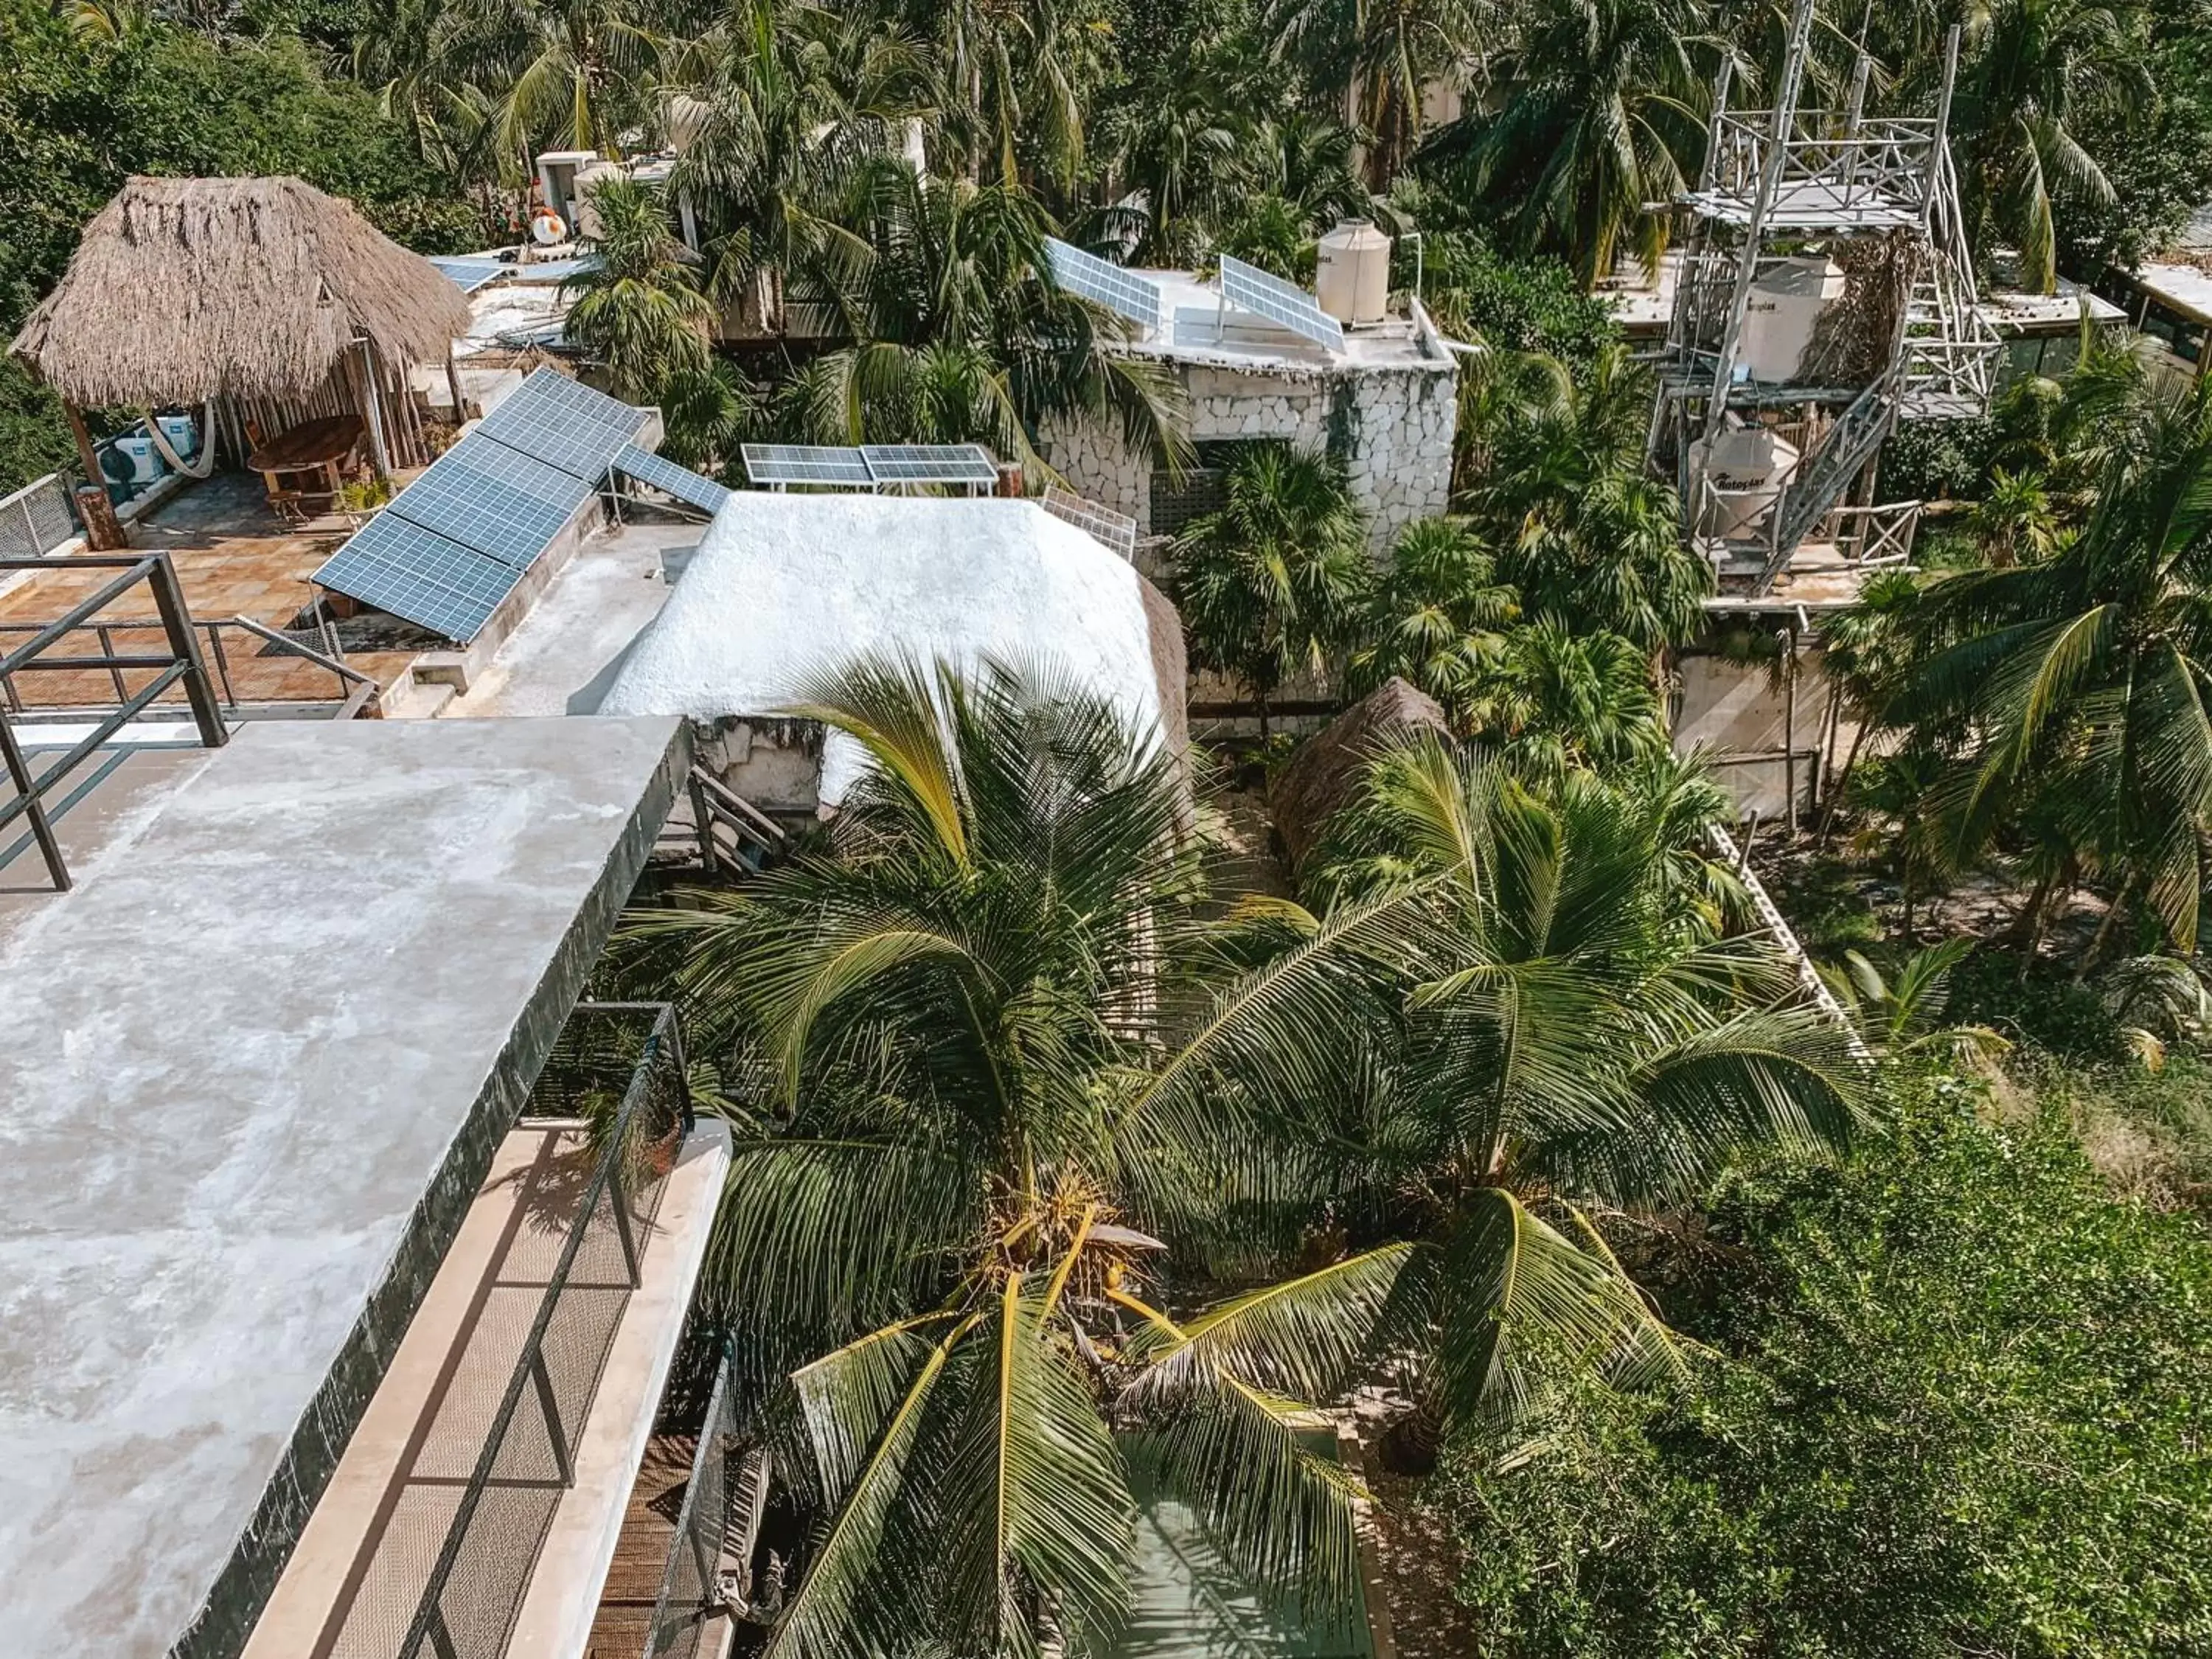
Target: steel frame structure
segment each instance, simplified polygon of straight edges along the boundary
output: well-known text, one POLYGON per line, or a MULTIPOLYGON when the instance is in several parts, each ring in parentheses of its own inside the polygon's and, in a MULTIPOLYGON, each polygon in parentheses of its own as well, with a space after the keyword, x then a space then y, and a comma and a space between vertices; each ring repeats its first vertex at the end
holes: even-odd
POLYGON ((1863 107, 1871 65, 1863 57, 1843 112, 1800 109, 1814 0, 1794 0, 1789 52, 1771 108, 1730 110, 1731 64, 1722 64, 1700 178, 1677 204, 1689 219, 1650 430, 1649 455, 1655 471, 1676 481, 1685 504, 1684 535, 1729 581, 1765 595, 1808 538, 1838 531, 1839 512, 1860 516, 1875 512, 1885 521, 1881 562, 1909 557, 1917 504, 1874 505, 1874 469, 1882 445, 1900 416, 1977 415, 1987 410, 2002 343, 1978 307, 1947 137, 1960 41, 1951 31, 1937 106, 1932 117, 1866 117, 1863 107), (1855 384, 1755 383, 1741 368, 1746 318, 1759 273, 1805 243, 1828 245, 1864 238, 1902 239, 1903 293, 1887 352, 1869 377, 1855 384), (1793 410, 1813 436, 1792 467, 1760 492, 1728 492, 1694 471, 1692 447, 1738 424, 1772 425, 1793 410), (1721 498, 1753 493, 1769 503, 1747 523, 1720 532, 1735 515, 1711 511, 1721 498))

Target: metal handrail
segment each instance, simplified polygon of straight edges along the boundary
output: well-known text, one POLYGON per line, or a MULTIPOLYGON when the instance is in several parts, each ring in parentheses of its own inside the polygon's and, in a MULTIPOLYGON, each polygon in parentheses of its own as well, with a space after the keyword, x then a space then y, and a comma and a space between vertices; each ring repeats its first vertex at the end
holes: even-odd
MULTIPOLYGON (((377 697, 381 689, 375 679, 343 660, 247 616, 194 620, 191 626, 204 635, 222 708, 235 714, 252 706, 240 696, 233 682, 222 630, 237 629, 331 674, 338 681, 338 719, 352 718, 377 697)), ((169 658, 116 654, 112 635, 161 629, 164 625, 158 618, 127 617, 77 623, 98 635, 102 653, 99 656, 54 658, 21 663, 14 670, 0 669, 0 699, 21 714, 27 708, 12 685, 14 672, 77 672, 106 670, 113 678, 118 699, 126 696, 120 678, 123 670, 166 667, 169 658)), ((0 635, 50 633, 52 625, 0 622, 0 635)), ((66 707, 40 711, 65 714, 66 707)), ((284 698, 271 702, 313 702, 284 698)))
MULTIPOLYGON (((623 1164, 631 1133, 651 1094, 656 1064, 669 1066, 681 1095, 680 1127, 688 1131, 691 1121, 681 1039, 672 1004, 584 1003, 571 1016, 651 1011, 654 1015, 600 1156, 596 1163, 497 1410, 398 1653, 401 1659, 416 1659, 427 1650, 436 1659, 455 1659, 459 1650, 447 1621, 442 1600, 526 1395, 532 1395, 542 1413, 562 1488, 574 1486, 571 1443, 558 1412, 545 1350, 546 1339, 601 1202, 612 1188, 612 1212, 632 1291, 641 1281, 643 1242, 637 1232, 652 1220, 650 1212, 633 1218, 626 1203, 623 1164)), ((518 1591, 507 1613, 507 1634, 521 1598, 518 1591)))
POLYGON ((729 1425, 724 1421, 733 1380, 734 1357, 726 1352, 719 1365, 675 1525, 649 1625, 643 1659, 668 1659, 677 1650, 670 1639, 672 1614, 680 1611, 692 1638, 690 1651, 696 1653, 698 1630, 723 1605, 717 1583, 728 1501, 720 1468, 728 1456, 729 1425), (687 1565, 700 1584, 698 1597, 678 1599, 687 1565), (710 1494, 725 1513, 700 1516, 702 1498, 710 1494), (714 1528, 714 1547, 710 1557, 702 1524, 714 1528))
MULTIPOLYGON (((0 707, 0 762, 18 796, 0 809, 0 830, 26 817, 57 891, 69 891, 74 884, 44 803, 46 794, 170 687, 181 684, 203 747, 219 748, 229 736, 198 646, 196 630, 173 564, 165 551, 137 555, 87 556, 74 562, 79 568, 117 569, 119 573, 52 622, 39 627, 24 644, 0 658, 0 684, 12 687, 13 674, 44 669, 106 668, 118 678, 125 666, 157 671, 149 684, 94 724, 93 731, 34 777, 3 707, 0 707), (170 653, 164 657, 118 658, 103 639, 101 656, 39 661, 48 647, 82 626, 114 627, 90 623, 100 611, 143 580, 150 588, 170 653)), ((0 558, 0 571, 52 568, 40 558, 0 558)))

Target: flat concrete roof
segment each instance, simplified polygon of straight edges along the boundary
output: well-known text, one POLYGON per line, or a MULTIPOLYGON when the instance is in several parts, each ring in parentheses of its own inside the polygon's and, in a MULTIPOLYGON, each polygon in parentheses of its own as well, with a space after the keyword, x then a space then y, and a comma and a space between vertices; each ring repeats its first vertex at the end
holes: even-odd
POLYGON ((1445 351, 1430 351, 1419 325, 1409 317, 1393 316, 1376 324, 1346 328, 1343 349, 1334 350, 1251 313, 1222 306, 1219 290, 1192 272, 1146 268, 1130 272, 1152 284, 1160 293, 1164 326, 1159 333, 1128 342, 1127 349, 1176 362, 1222 368, 1281 373, 1444 368, 1450 360, 1445 351), (1177 329, 1178 316, 1188 325, 1177 329))
POLYGON ((2195 264, 2145 261, 2132 276, 2138 287, 2170 307, 2199 322, 2212 322, 2212 277, 2195 264))
POLYGON ((0 1561, 9 1650, 57 1659, 161 1659, 191 1626, 217 1583, 264 1595, 300 1518, 359 1409, 325 1386, 340 1361, 371 1387, 391 1348, 363 1357, 373 1315, 404 1322, 424 1285, 423 1233, 441 1252, 478 1178, 463 1152, 503 1132, 645 859, 684 755, 674 720, 258 722, 126 814, 66 894, 15 907, 0 943, 0 1561))

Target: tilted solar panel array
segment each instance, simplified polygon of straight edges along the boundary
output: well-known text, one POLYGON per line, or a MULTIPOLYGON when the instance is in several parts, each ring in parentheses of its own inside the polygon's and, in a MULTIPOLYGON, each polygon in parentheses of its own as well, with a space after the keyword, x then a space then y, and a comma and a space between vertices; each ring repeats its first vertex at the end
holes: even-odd
POLYGON ((998 478, 997 466, 988 451, 979 444, 863 446, 860 453, 877 485, 938 483, 994 486, 998 478))
POLYGON ((1314 299, 1298 288, 1225 254, 1219 259, 1218 283, 1222 295, 1230 305, 1268 319, 1301 336, 1335 352, 1344 349, 1345 337, 1341 323, 1321 309, 1314 299))
POLYGON ((744 444, 740 448, 750 482, 761 486, 796 484, 868 488, 875 482, 858 447, 806 445, 744 444))
POLYGON ((473 431, 452 447, 315 573, 313 582, 464 643, 471 641, 546 548, 605 478, 617 453, 629 446, 647 421, 644 412, 585 387, 548 368, 535 372, 473 431))
POLYGON ((1161 325, 1163 306, 1158 287, 1142 277, 1057 239, 1046 238, 1046 252, 1055 280, 1061 288, 1135 321, 1150 332, 1158 332, 1161 325))
POLYGON ((465 257, 438 256, 431 258, 430 263, 467 294, 471 294, 489 283, 514 271, 516 266, 500 260, 465 257))
POLYGON ((857 447, 761 444, 741 447, 749 480, 757 486, 778 487, 795 484, 861 489, 921 484, 996 485, 999 469, 988 451, 978 443, 935 445, 872 445, 857 447))
POLYGON ((653 453, 635 446, 626 446, 615 453, 614 469, 631 478, 710 514, 718 511, 732 493, 721 484, 653 453))

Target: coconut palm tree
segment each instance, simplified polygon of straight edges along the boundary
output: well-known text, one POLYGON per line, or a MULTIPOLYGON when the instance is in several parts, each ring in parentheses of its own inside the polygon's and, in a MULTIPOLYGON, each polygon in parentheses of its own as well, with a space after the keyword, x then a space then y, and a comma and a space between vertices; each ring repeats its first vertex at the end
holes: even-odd
POLYGON ((975 677, 876 662, 824 682, 799 709, 862 747, 871 765, 838 815, 836 847, 645 925, 678 948, 695 1042, 719 1054, 741 1128, 709 1267, 708 1302, 731 1318, 773 1419, 795 1423, 791 1469, 825 1517, 768 1648, 777 1656, 915 1652, 935 1638, 952 1652, 1032 1652, 1048 1629, 1078 1647, 1111 1630, 1126 1600, 1135 1463, 1188 1500, 1249 1571, 1325 1613, 1357 1583, 1348 1481, 1301 1440, 1300 1384, 1315 1404, 1346 1387, 1393 1257, 1342 1265, 1194 1314, 1163 1299, 1176 1280, 1154 1232, 1203 1233, 1217 1218, 1213 1184, 1187 1179, 1219 1151, 1204 1105, 1219 1057, 1267 1045, 1264 995, 1189 1018, 1211 1040, 1168 1074, 1158 1065, 1192 977, 1209 970, 1188 942, 1193 873, 1180 830, 1187 808, 1182 762, 1101 701, 1050 673, 988 669, 975 677))
POLYGON ((1515 46, 1492 72, 1511 89, 1495 112, 1477 107, 1434 137, 1424 154, 1464 176, 1467 189, 1496 211, 1524 250, 1556 252, 1568 259, 1587 289, 1611 272, 1621 251, 1632 248, 1651 270, 1666 245, 1666 216, 1645 212, 1645 204, 1669 200, 1683 187, 1684 162, 1701 148, 1706 85, 1693 53, 1709 40, 1707 13, 1695 0, 1531 0, 1515 46))
POLYGON ((1423 93, 1433 83, 1459 79, 1472 70, 1487 43, 1484 37, 1497 9, 1481 0, 1277 0, 1269 15, 1279 46, 1304 65, 1318 84, 1330 90, 1335 108, 1369 135, 1364 165, 1368 187, 1379 193, 1387 191, 1424 136, 1423 93))
POLYGON ((2080 534, 2047 559, 2012 568, 1972 571, 1932 582, 1897 622, 1913 649, 1884 707, 1885 720, 1911 732, 1917 746, 1954 757, 1942 800, 1946 857, 1955 865, 1977 854, 2014 815, 2042 804, 2072 848, 2075 866, 2112 880, 2118 894, 2090 961, 2138 906, 2154 912, 2177 950, 2193 951, 2198 934, 2202 839, 2212 823, 2212 618, 2204 597, 2212 582, 2212 390, 2201 387, 2151 397, 2136 416, 2132 440, 2115 446, 2080 534))
POLYGON ((670 193, 690 208, 714 265, 715 293, 764 329, 780 326, 785 275, 806 261, 860 257, 860 246, 837 222, 830 208, 865 161, 898 152, 906 123, 929 118, 933 92, 926 53, 917 42, 880 21, 804 3, 779 6, 768 0, 736 0, 705 32, 672 52, 659 89, 663 120, 678 143, 679 156, 669 179, 670 193))
POLYGON ((1188 1501, 1247 1572, 1324 1612, 1355 1583, 1350 1483, 1303 1443, 1304 1407, 1334 1402, 1382 1362, 1413 1365, 1445 1415, 1510 1412, 1541 1381, 1535 1355, 1565 1355, 1626 1381, 1669 1364, 1669 1344, 1601 1240, 1590 1206, 1683 1192, 1742 1144, 1842 1134, 1855 1085, 1834 1036, 1763 1001, 1788 975, 1760 948, 1717 942, 1726 898, 1688 842, 1716 802, 1682 775, 1637 798, 1573 792, 1550 804, 1488 768, 1433 750, 1398 762, 1343 850, 1338 903, 1207 921, 1180 833, 1186 813, 1181 763, 1099 700, 1045 672, 988 668, 972 677, 880 662, 852 668, 798 706, 868 757, 823 850, 644 925, 684 956, 678 978, 696 1044, 718 1056, 739 1134, 708 1266, 708 1304, 730 1319, 766 1422, 787 1425, 792 1470, 822 1516, 767 1650, 780 1656, 1081 1650, 1110 1630, 1127 1596, 1134 1468, 1188 1501), (1249 1272, 1292 1238, 1308 1260, 1287 1279, 1249 1272), (1319 1201, 1359 1224, 1356 1242, 1326 1226, 1319 1201), (1252 1286, 1217 1300, 1221 1270, 1252 1286))
POLYGON ((1180 384, 1159 362, 1119 349, 1128 325, 1103 307, 1060 289, 1052 278, 1042 246, 1051 226, 1037 200, 1020 187, 921 177, 894 158, 864 161, 833 211, 847 234, 796 279, 805 293, 828 304, 856 343, 817 359, 793 384, 791 399, 804 428, 826 442, 979 441, 1039 471, 1049 471, 1034 448, 1035 432, 1048 416, 1079 416, 1116 422, 1132 448, 1176 467, 1188 457, 1187 415, 1180 384))
POLYGON ((1240 446, 1225 470, 1223 507, 1193 522, 1178 539, 1174 554, 1173 594, 1185 622, 1192 663, 1235 676, 1258 701, 1262 734, 1267 730, 1267 699, 1289 677, 1327 672, 1353 641, 1372 576, 1363 520, 1352 501, 1342 468, 1324 454, 1273 441, 1240 446))
POLYGON ((2075 137, 2075 124, 2093 113, 2124 118, 2154 112, 2157 98, 2136 6, 2092 0, 2000 0, 1976 15, 1953 115, 1953 132, 1963 155, 1963 205, 1975 246, 1984 246, 1998 234, 2021 249, 2023 280, 2043 293, 2055 292, 2057 242, 2054 204, 2070 193, 2093 204, 2110 203, 2113 190, 2102 168, 2075 137))

